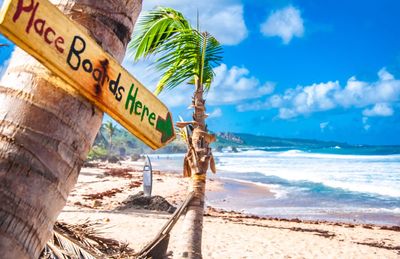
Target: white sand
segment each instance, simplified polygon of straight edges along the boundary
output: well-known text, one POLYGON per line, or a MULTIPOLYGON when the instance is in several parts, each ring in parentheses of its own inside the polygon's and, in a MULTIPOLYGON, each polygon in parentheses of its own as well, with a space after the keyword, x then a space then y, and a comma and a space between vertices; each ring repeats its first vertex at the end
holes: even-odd
MULTIPOLYGON (((315 222, 303 223, 262 219, 256 219, 239 214, 231 213, 224 213, 209 209, 208 213, 213 216, 205 216, 203 235, 203 258, 400 258, 400 233, 392 230, 383 230, 378 226, 369 226, 315 222), (380 244, 383 248, 373 247, 380 244)), ((133 181, 140 181, 140 173, 131 173, 134 177, 130 179, 115 177, 102 177, 105 169, 83 168, 79 181, 59 219, 69 223, 78 223, 87 219, 104 223, 105 227, 103 234, 121 241, 126 241, 137 251, 153 238, 170 216, 165 213, 133 210, 119 211, 112 210, 129 195, 140 191, 141 187, 131 188, 127 186, 133 181), (112 197, 102 199, 101 203, 83 199, 83 195, 103 192, 115 188, 123 191, 112 197), (73 205, 78 201, 83 205, 73 205)), ((172 203, 179 204, 184 198, 187 181, 175 174, 159 173, 154 176, 153 195, 161 195, 172 203)), ((180 221, 171 232, 169 250, 177 254, 180 235, 180 221)), ((224 184, 214 176, 213 181, 209 181, 207 191, 220 191, 224 184)), ((121 167, 139 167, 142 163, 124 163, 121 167)))

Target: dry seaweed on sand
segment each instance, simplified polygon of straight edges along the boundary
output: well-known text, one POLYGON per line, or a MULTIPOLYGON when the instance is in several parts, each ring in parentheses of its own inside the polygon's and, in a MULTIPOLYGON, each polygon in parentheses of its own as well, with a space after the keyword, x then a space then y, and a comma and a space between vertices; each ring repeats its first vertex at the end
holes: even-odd
POLYGON ((39 258, 40 259, 60 259, 81 258, 85 259, 100 258, 129 258, 134 256, 134 251, 126 244, 110 238, 103 237, 100 232, 101 224, 87 221, 81 224, 70 224, 62 222, 56 222, 51 240, 46 245, 39 258))
POLYGON ((102 192, 90 194, 85 194, 83 195, 83 199, 88 200, 103 199, 105 197, 112 197, 119 193, 120 193, 124 190, 118 188, 115 188, 102 192))
POLYGON ((105 176, 118 177, 129 179, 136 177, 130 173, 135 172, 139 171, 131 168, 111 168, 107 170, 109 171, 104 172, 104 174, 105 176))
POLYGON ((131 195, 123 201, 121 205, 116 208, 116 210, 123 210, 131 208, 136 209, 142 209, 160 211, 164 211, 170 213, 171 213, 175 212, 176 208, 172 205, 164 198, 160 196, 153 196, 149 197, 145 196, 143 192, 141 191, 135 195, 131 195))

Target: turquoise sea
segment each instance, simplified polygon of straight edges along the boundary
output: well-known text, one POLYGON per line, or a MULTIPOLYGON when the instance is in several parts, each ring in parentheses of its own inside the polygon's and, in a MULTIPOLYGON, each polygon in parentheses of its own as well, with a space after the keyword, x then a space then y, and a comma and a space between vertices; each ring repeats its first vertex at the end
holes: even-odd
MULTIPOLYGON (((236 184, 227 184, 228 191, 225 196, 217 195, 208 195, 207 203, 215 207, 239 210, 247 213, 270 217, 295 218, 315 220, 331 220, 347 222, 370 223, 394 225, 400 225, 400 147, 345 147, 335 146, 335 147, 313 150, 295 150, 288 148, 252 148, 242 149, 236 153, 228 152, 214 153, 217 161, 218 177, 239 182, 248 182, 268 187, 274 194, 273 196, 261 194, 257 196, 251 195, 247 201, 245 192, 235 192, 236 184), (245 205, 234 203, 239 200, 246 200, 245 205)), ((161 168, 179 171, 181 169, 183 154, 177 155, 153 155, 152 157, 161 168)))

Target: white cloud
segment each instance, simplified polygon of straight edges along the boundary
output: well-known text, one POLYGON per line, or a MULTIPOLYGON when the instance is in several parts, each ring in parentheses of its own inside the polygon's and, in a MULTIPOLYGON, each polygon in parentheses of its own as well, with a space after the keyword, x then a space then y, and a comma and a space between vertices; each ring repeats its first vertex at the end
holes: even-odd
POLYGON ((217 118, 222 116, 223 114, 222 110, 219 108, 217 108, 210 113, 208 118, 217 118))
POLYGON ((391 116, 394 112, 390 104, 395 103, 400 101, 400 80, 395 79, 393 75, 384 68, 378 72, 378 80, 374 82, 368 82, 360 81, 353 77, 349 79, 343 88, 338 81, 315 84, 308 86, 300 86, 288 89, 282 94, 277 94, 270 97, 265 101, 246 105, 237 106, 238 111, 279 108, 279 117, 283 119, 287 119, 316 112, 330 110, 336 108, 348 108, 352 107, 359 108, 373 107, 363 111, 364 116, 391 116))
POLYGON ((188 2, 187 0, 148 0, 144 2, 143 10, 149 10, 157 6, 165 6, 174 8, 182 13, 190 20, 193 25, 196 25, 197 21, 197 9, 199 13, 200 29, 205 30, 213 34, 223 45, 234 45, 238 44, 247 37, 248 31, 244 21, 243 4, 238 0, 203 1, 192 1, 188 2))
POLYGON ((389 104, 385 103, 376 103, 371 109, 367 109, 363 110, 363 115, 366 116, 370 117, 377 116, 384 116, 382 117, 392 116, 394 112, 392 108, 389 104))
POLYGON ((233 6, 229 6, 224 10, 215 13, 210 15, 206 14, 202 17, 201 23, 206 31, 208 31, 218 39, 222 44, 227 45, 234 45, 238 44, 247 37, 248 33, 244 20, 243 10, 243 6, 239 5, 235 5, 233 6))
POLYGON ((368 124, 368 117, 363 117, 362 120, 364 130, 367 131, 372 127, 370 126, 372 125, 368 124))
MULTIPOLYGON (((210 90, 206 94, 207 105, 215 105, 236 104, 242 101, 263 97, 273 92, 276 84, 269 82, 261 83, 258 79, 250 75, 250 71, 244 67, 239 67, 235 66, 228 68, 226 64, 222 64, 215 68, 216 75, 210 90)), ((123 61, 123 66, 143 84, 150 90, 153 92, 160 77, 159 73, 148 67, 152 62, 148 60, 135 63, 128 57, 123 61)), ((171 90, 162 92, 158 97, 169 107, 186 106, 190 105, 193 92, 193 86, 183 84, 183 85, 171 90)))
POLYGON ((294 37, 302 37, 304 34, 304 23, 301 14, 300 10, 292 6, 287 6, 287 7, 273 12, 261 26, 261 31, 263 35, 271 37, 276 36, 282 38, 284 44, 288 44, 292 39, 294 37))
POLYGON ((321 132, 324 132, 326 127, 329 125, 329 122, 321 122, 320 125, 321 132))
POLYGON ((226 64, 221 64, 220 66, 215 68, 216 75, 211 90, 207 94, 207 102, 212 105, 223 104, 235 104, 241 101, 251 99, 262 97, 273 92, 276 84, 269 82, 261 83, 258 79, 253 76, 250 76, 250 71, 244 67, 239 67, 235 66, 228 68, 226 64))

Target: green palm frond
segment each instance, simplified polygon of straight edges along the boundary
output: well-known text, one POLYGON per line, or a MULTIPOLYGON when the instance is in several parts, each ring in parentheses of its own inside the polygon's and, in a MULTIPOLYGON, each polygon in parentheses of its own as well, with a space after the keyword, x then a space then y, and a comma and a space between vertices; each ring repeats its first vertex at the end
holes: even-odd
POLYGON ((214 78, 215 74, 213 69, 217 66, 222 62, 222 48, 219 42, 210 34, 206 32, 202 32, 202 37, 204 44, 202 47, 204 49, 204 53, 203 57, 204 63, 202 69, 202 84, 204 84, 205 89, 208 91, 214 78))
POLYGON ((105 131, 106 131, 109 136, 110 137, 114 136, 115 133, 117 129, 117 125, 110 121, 107 122, 102 125, 102 126, 105 131))
POLYGON ((164 89, 171 89, 185 82, 190 84, 194 84, 194 78, 199 78, 207 91, 215 75, 213 68, 220 64, 222 60, 222 48, 216 39, 208 33, 200 33, 194 30, 189 31, 181 32, 168 42, 165 43, 165 48, 172 51, 166 51, 163 56, 156 60, 156 68, 160 71, 164 71, 164 75, 158 83, 156 93, 160 92, 164 89))
POLYGON ((160 51, 160 48, 163 48, 164 43, 171 39, 174 35, 183 30, 189 30, 191 29, 190 25, 180 12, 178 12, 171 8, 159 7, 157 9, 147 12, 140 16, 135 27, 134 37, 128 47, 135 50, 134 57, 135 60, 154 54, 160 51))
POLYGON ((134 53, 135 60, 152 55, 156 57, 154 64, 154 68, 163 74, 157 86, 155 93, 158 94, 166 89, 171 89, 184 83, 194 84, 196 78, 208 90, 215 75, 213 69, 221 63, 222 59, 222 48, 220 44, 211 34, 193 29, 181 13, 170 8, 160 7, 143 15, 136 26, 134 34, 134 38, 129 47, 134 53))

